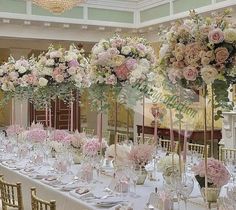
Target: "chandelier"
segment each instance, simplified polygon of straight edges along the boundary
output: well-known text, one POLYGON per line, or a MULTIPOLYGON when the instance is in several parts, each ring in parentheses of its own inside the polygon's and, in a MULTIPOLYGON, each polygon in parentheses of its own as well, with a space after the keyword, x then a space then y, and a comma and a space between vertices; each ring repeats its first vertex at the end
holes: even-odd
POLYGON ((32 0, 33 4, 34 4, 47 10, 54 14, 61 14, 68 10, 72 9, 74 7, 78 6, 80 4, 85 2, 87 0, 32 0))

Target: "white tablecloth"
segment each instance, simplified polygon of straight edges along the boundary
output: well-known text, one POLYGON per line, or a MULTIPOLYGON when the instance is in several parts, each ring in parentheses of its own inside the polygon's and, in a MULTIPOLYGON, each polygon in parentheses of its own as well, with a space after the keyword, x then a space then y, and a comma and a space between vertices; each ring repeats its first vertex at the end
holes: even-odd
MULTIPOLYGON (((21 182, 23 187, 23 195, 25 210, 31 210, 30 191, 30 187, 36 187, 38 195, 44 199, 49 200, 56 200, 57 210, 88 210, 103 209, 97 207, 93 204, 86 203, 80 199, 75 197, 68 192, 63 192, 58 189, 52 187, 42 183, 42 181, 31 178, 23 174, 16 170, 10 169, 6 166, 0 165, 0 173, 3 174, 6 180, 12 182, 21 182)), ((137 186, 137 194, 141 196, 138 198, 124 198, 128 200, 133 203, 134 210, 144 210, 150 194, 152 192, 154 192, 155 187, 160 187, 162 183, 161 173, 157 176, 160 177, 159 181, 151 181, 147 180, 143 186, 137 186)), ((193 197, 188 204, 188 209, 194 210, 198 210, 205 209, 203 205, 203 201, 201 197, 196 183, 192 195, 193 197)), ((104 184, 97 184, 94 190, 99 192, 107 186, 110 182, 111 178, 107 176, 103 176, 102 179, 104 182, 104 184)))

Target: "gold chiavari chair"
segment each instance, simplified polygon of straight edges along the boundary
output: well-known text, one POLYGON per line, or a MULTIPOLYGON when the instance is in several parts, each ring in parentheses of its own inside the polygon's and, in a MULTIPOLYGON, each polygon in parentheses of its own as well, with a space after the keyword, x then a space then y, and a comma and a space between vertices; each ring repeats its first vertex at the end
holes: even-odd
POLYGON ((136 141, 137 139, 137 144, 145 143, 149 144, 153 144, 154 142, 153 141, 153 137, 150 137, 144 136, 144 143, 143 140, 142 136, 137 136, 136 141))
POLYGON ((117 143, 121 143, 128 140, 128 135, 126 134, 117 132, 116 135, 117 143))
POLYGON ((7 210, 8 207, 20 210, 24 210, 22 194, 22 190, 21 183, 17 183, 15 184, 9 183, 3 180, 3 176, 1 174, 0 179, 0 188, 2 204, 2 210, 7 210))
POLYGON ((49 201, 45 201, 36 196, 36 188, 31 188, 31 202, 32 210, 56 210, 56 201, 53 200, 49 201))
MULTIPOLYGON (((202 156, 203 158, 205 155, 205 146, 200 144, 188 143, 188 151, 195 152, 196 152, 202 156)), ((209 154, 209 145, 207 145, 207 158, 209 154)))
POLYGON ((89 128, 83 128, 83 133, 84 133, 89 136, 93 136, 94 135, 94 131, 96 130, 89 128))
MULTIPOLYGON (((169 140, 159 139, 159 144, 164 148, 166 148, 167 152, 171 152, 171 140, 169 140)), ((177 141, 174 141, 174 152, 177 153, 178 152, 178 148, 179 144, 177 141)))
POLYGON ((222 146, 220 146, 219 151, 219 159, 224 162, 227 160, 231 160, 231 161, 235 160, 236 162, 236 149, 226 148, 222 146))
POLYGON ((111 132, 109 131, 104 131, 103 135, 103 139, 104 137, 105 139, 109 145, 110 143, 110 138, 111 132))

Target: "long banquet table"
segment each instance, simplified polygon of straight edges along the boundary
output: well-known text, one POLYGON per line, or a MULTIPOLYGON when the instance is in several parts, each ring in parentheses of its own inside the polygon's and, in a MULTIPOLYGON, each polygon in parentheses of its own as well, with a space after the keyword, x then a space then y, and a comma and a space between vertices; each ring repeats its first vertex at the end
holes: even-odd
MULTIPOLYGON (((87 203, 83 201, 78 197, 76 197, 70 192, 64 192, 50 186, 44 183, 40 180, 31 178, 17 170, 12 169, 0 163, 0 173, 3 174, 6 180, 12 182, 21 182, 23 187, 23 195, 25 210, 31 210, 30 191, 30 187, 36 187, 38 195, 44 199, 49 200, 56 200, 57 210, 85 210, 106 209, 104 208, 100 208, 93 204, 87 203)), ((151 181, 147 180, 143 186, 137 186, 137 194, 141 196, 139 198, 129 197, 125 197, 124 200, 131 202, 134 210, 145 210, 146 204, 148 200, 150 193, 153 192, 155 187, 161 187, 163 182, 161 174, 158 174, 158 181, 151 181)), ((198 210, 205 209, 196 183, 193 191, 192 196, 188 205, 188 209, 194 210, 198 210)), ((93 190, 98 192, 107 187, 111 179, 112 178, 104 175, 100 179, 102 182, 96 184, 93 190)), ((114 207, 109 209, 116 209, 114 207)), ((75 164, 73 167, 77 167, 75 164)))

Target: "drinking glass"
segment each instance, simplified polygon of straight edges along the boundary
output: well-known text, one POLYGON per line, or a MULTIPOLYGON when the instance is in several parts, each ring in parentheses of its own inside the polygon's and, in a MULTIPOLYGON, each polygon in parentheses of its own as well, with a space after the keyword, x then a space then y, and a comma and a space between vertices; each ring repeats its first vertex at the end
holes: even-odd
POLYGON ((185 206, 185 210, 187 210, 187 201, 189 197, 193 190, 194 186, 194 181, 192 177, 188 175, 184 174, 182 177, 181 182, 179 184, 178 189, 179 187, 178 192, 179 192, 181 197, 184 202, 185 206))

